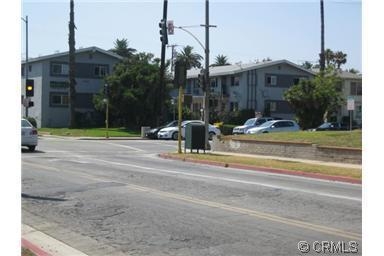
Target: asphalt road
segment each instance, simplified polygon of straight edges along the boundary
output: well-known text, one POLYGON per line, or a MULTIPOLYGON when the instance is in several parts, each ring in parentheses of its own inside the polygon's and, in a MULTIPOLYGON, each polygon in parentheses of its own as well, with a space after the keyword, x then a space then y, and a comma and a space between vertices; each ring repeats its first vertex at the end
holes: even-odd
POLYGON ((173 141, 127 140, 106 141, 66 139, 45 137, 40 140, 37 152, 22 152, 22 222, 51 236, 89 255, 320 255, 342 255, 346 254, 361 255, 362 243, 361 185, 357 185, 228 168, 203 165, 158 158, 157 153, 175 151, 177 144, 173 141))

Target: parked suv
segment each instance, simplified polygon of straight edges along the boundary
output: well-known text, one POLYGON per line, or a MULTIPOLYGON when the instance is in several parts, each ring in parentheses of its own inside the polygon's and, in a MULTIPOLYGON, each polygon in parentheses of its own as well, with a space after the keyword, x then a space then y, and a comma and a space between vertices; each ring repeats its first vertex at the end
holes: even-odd
POLYGON ((234 127, 232 133, 235 134, 244 134, 246 133, 248 129, 259 126, 260 125, 268 121, 274 120, 277 118, 269 117, 258 117, 254 118, 251 118, 246 121, 243 125, 234 127))

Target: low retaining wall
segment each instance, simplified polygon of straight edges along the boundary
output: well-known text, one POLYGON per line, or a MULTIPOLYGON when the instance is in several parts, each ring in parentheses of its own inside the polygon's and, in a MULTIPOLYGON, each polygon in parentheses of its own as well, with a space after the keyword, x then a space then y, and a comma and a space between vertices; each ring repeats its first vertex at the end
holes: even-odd
POLYGON ((362 164, 362 150, 353 148, 330 147, 320 146, 308 143, 296 143, 286 142, 266 141, 248 140, 232 138, 230 139, 220 139, 215 136, 213 140, 212 147, 213 151, 217 151, 232 152, 250 154, 269 155, 282 157, 306 159, 324 161, 345 163, 358 164, 362 164))

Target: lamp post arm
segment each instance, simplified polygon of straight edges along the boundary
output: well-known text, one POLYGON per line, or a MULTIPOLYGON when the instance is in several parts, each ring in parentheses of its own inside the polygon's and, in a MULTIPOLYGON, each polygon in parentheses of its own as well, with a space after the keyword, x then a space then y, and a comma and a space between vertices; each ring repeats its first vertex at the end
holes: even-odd
POLYGON ((205 52, 205 48, 204 46, 198 38, 189 31, 187 30, 183 27, 179 26, 176 26, 174 27, 182 30, 186 32, 194 38, 200 45, 203 49, 205 52))

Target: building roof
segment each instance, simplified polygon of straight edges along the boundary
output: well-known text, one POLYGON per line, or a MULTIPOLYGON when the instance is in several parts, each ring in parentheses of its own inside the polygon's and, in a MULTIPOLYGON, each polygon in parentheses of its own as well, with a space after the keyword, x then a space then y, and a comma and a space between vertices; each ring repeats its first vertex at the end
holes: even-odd
POLYGON ((338 73, 340 78, 347 79, 362 79, 362 75, 361 74, 357 74, 345 71, 341 71, 339 72, 338 73))
MULTIPOLYGON (((345 79, 357 79, 361 80, 362 78, 362 74, 358 74, 349 72, 348 71, 338 70, 337 73, 340 78, 345 79)), ((313 72, 317 74, 318 73, 321 71, 317 68, 316 69, 312 69, 313 72)))
MULTIPOLYGON (((232 75, 250 70, 263 68, 268 67, 275 65, 282 64, 287 64, 295 67, 301 70, 310 74, 315 75, 316 73, 310 70, 308 70, 302 67, 287 60, 277 60, 275 61, 269 61, 256 63, 240 64, 229 65, 221 66, 214 66, 209 67, 209 72, 210 77, 226 75, 232 75)), ((187 71, 187 78, 197 78, 198 74, 200 73, 200 69, 194 68, 187 71)))
MULTIPOLYGON (((114 53, 113 52, 104 50, 95 46, 91 46, 93 47, 81 48, 76 50, 75 52, 76 54, 93 51, 94 52, 99 52, 103 54, 105 54, 120 60, 124 58, 114 53)), ((69 55, 69 51, 67 51, 65 52, 57 53, 43 56, 35 58, 30 58, 28 59, 28 63, 37 62, 55 58, 69 55)), ((21 62, 24 64, 25 63, 25 59, 21 62)))

